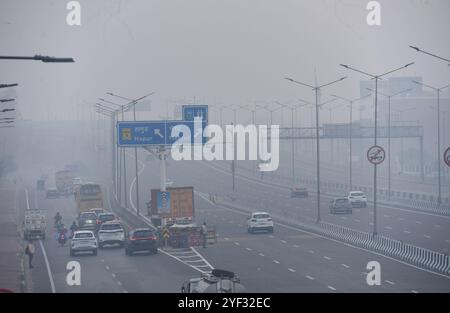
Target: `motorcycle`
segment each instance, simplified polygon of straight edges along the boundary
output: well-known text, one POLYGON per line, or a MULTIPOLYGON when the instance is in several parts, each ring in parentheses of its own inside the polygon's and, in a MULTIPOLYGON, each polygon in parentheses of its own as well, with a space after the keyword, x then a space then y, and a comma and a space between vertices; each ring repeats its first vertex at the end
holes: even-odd
POLYGON ((66 234, 62 233, 60 235, 59 233, 58 239, 58 243, 61 245, 59 246, 63 246, 65 245, 67 241, 67 237, 66 234))

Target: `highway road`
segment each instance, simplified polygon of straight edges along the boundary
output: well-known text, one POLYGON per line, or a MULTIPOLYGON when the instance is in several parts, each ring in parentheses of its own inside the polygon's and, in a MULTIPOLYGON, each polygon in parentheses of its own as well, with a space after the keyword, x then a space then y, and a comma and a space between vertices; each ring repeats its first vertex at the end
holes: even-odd
MULTIPOLYGON (((251 179, 240 173, 236 176, 236 194, 232 193, 231 175, 229 170, 230 162, 192 162, 186 161, 176 162, 168 160, 167 176, 179 185, 193 185, 200 191, 221 196, 233 196, 236 202, 250 207, 255 210, 264 210, 297 220, 314 222, 317 217, 317 196, 312 193, 307 199, 291 198, 289 188, 279 187, 267 184, 262 181, 251 179)), ((450 246, 450 217, 429 213, 382 205, 378 205, 378 233, 402 241, 449 254, 450 246)), ((373 209, 370 204, 365 208, 355 208, 352 215, 333 215, 329 213, 328 206, 331 199, 329 196, 321 196, 321 217, 324 221, 372 233, 373 227, 373 209)), ((148 162, 140 161, 140 168, 147 167, 147 172, 141 172, 140 177, 153 177, 153 186, 159 186, 159 164, 156 160, 148 162)), ((149 198, 148 188, 144 182, 141 186, 141 207, 145 207, 145 203, 149 198)), ((134 177, 134 157, 129 157, 128 181, 130 185, 134 177)), ((141 160, 145 160, 145 154, 142 154, 141 160)))
MULTIPOLYGON (((247 234, 245 225, 248 214, 211 203, 208 198, 208 193, 228 194, 232 183, 227 175, 213 169, 207 165, 196 162, 175 162, 171 161, 167 169, 169 179, 179 186, 192 184, 199 193, 196 199, 196 219, 198 223, 205 221, 209 224, 218 226, 219 240, 218 245, 211 245, 206 249, 199 250, 214 267, 224 267, 237 272, 250 290, 261 292, 295 292, 299 291, 344 292, 348 291, 357 292, 417 292, 446 291, 450 289, 449 278, 434 274, 370 252, 334 241, 285 225, 277 224, 275 234, 247 234), (366 284, 367 263, 374 260, 381 263, 383 282, 381 286, 371 287, 366 284)), ((260 210, 267 208, 273 204, 275 209, 280 207, 280 203, 296 201, 286 197, 281 199, 279 193, 269 193, 270 187, 257 184, 253 186, 250 182, 245 183, 239 182, 240 194, 248 191, 255 197, 248 200, 248 207, 260 210)), ((159 186, 158 161, 141 162, 140 183, 144 190, 159 186)), ((132 197, 135 198, 133 188, 128 188, 132 197)), ((306 207, 309 202, 305 200, 306 207)))
MULTIPOLYGON (((87 254, 70 257, 68 243, 63 247, 59 246, 55 239, 49 236, 46 240, 42 240, 36 243, 37 253, 34 259, 34 267, 31 271, 32 277, 32 292, 53 292, 62 293, 66 292, 97 293, 110 292, 119 293, 136 292, 179 292, 183 282, 189 278, 198 276, 199 272, 185 265, 162 253, 156 255, 138 254, 130 257, 125 255, 123 248, 107 247, 98 251, 98 255, 94 256, 87 254), (81 264, 81 286, 69 286, 66 282, 66 276, 69 271, 66 268, 68 262, 74 260, 81 264)), ((58 210, 62 215, 64 224, 69 226, 76 217, 74 198, 46 199, 33 190, 29 190, 30 208, 39 208, 46 211, 48 221, 51 221, 58 210)), ((52 231, 51 222, 48 233, 52 231)), ((131 229, 137 225, 129 225, 131 229)))
MULTIPOLYGON (((204 249, 200 247, 196 249, 204 259, 214 267, 235 271, 248 291, 253 292, 367 292, 450 292, 449 278, 422 270, 386 257, 312 234, 276 221, 274 234, 247 234, 245 225, 248 214, 210 202, 208 196, 210 192, 226 195, 230 194, 231 182, 230 176, 210 167, 217 164, 203 164, 168 161, 168 177, 177 185, 195 185, 196 220, 200 223, 205 221, 210 225, 217 225, 218 242, 204 249), (369 286, 366 281, 367 272, 366 266, 369 261, 378 261, 381 266, 381 286, 369 286)), ((199 276, 199 271, 161 252, 156 255, 138 255, 131 257, 125 256, 123 249, 114 247, 100 250, 97 256, 81 255, 74 257, 69 256, 68 246, 60 247, 50 235, 46 240, 37 242, 37 254, 34 262, 35 268, 30 271, 32 280, 31 290, 35 292, 112 292, 116 293, 137 292, 179 292, 181 284, 187 279, 199 276), (66 284, 67 264, 71 259, 81 263, 81 286, 70 286, 66 284)), ((253 202, 253 207, 270 206, 272 202, 289 203, 301 201, 300 208, 308 208, 310 199, 290 199, 279 194, 289 195, 287 190, 283 192, 261 184, 238 180, 238 188, 258 198, 239 199, 239 203, 243 205, 253 202)), ((29 207, 45 210, 48 220, 52 220, 57 211, 61 212, 65 224, 69 226, 76 216, 74 198, 46 199, 28 184, 27 189, 29 207)), ((159 165, 157 161, 143 161, 146 154, 142 153, 140 167, 140 183, 143 191, 159 186, 159 165)), ((129 157, 128 195, 135 202, 133 178, 133 158, 129 157)), ((128 228, 146 225, 120 211, 120 216, 128 228)), ((108 171, 99 170, 91 174, 103 183, 107 191, 108 171)), ((302 212, 298 218, 313 217, 314 211, 310 213, 302 212)), ((143 203, 148 200, 148 193, 143 192, 140 199, 143 203)), ((107 201, 107 207, 119 210, 111 201, 107 201)), ((21 200, 22 205, 28 201, 21 200)))

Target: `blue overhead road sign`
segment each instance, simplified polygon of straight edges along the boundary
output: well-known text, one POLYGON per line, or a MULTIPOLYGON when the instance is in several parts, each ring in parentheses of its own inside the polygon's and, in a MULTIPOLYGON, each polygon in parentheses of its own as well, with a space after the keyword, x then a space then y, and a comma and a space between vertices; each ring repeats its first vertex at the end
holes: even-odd
POLYGON ((190 121, 194 120, 195 117, 201 117, 207 124, 208 122, 208 106, 206 105, 183 105, 182 108, 182 119, 186 121, 190 121))
POLYGON ((166 124, 166 132, 168 137, 167 140, 167 145, 171 145, 181 137, 172 137, 172 131, 173 127, 180 125, 184 125, 190 129, 191 136, 190 143, 195 144, 197 139, 199 143, 205 144, 207 139, 203 137, 203 131, 206 126, 206 122, 205 121, 201 122, 201 128, 195 129, 194 128, 194 121, 168 121, 166 124))
POLYGON ((124 147, 149 146, 154 146, 171 145, 181 137, 172 137, 172 128, 178 125, 182 125, 187 126, 191 134, 191 143, 195 144, 195 139, 201 136, 203 140, 198 140, 203 144, 207 141, 203 136, 203 131, 206 126, 206 121, 200 122, 197 130, 194 126, 194 121, 141 121, 137 122, 131 121, 117 122, 117 135, 118 139, 117 144, 124 147))
POLYGON ((118 138, 118 146, 136 146, 159 145, 166 145, 165 121, 154 121, 152 122, 117 122, 118 138))

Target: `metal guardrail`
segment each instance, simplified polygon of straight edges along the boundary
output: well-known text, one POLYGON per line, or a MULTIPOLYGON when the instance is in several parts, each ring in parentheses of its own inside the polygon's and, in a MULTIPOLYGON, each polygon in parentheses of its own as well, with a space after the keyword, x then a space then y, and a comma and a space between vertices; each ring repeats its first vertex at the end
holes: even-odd
POLYGON ((409 244, 383 236, 370 234, 370 233, 360 231, 333 224, 321 222, 317 225, 321 228, 321 233, 344 242, 370 250, 378 252, 384 255, 398 259, 421 268, 446 275, 450 275, 450 259, 449 255, 428 249, 409 244))
MULTIPOLYGON (((311 223, 296 221, 271 214, 278 220, 287 225, 291 226, 323 236, 358 247, 373 251, 381 254, 404 262, 417 267, 448 276, 450 276, 450 259, 449 255, 410 244, 384 236, 373 234, 326 222, 315 223, 311 223)), ((241 206, 236 203, 229 203, 216 196, 214 203, 242 211, 251 212, 248 208, 241 206)))
MULTIPOLYGON (((450 197, 443 197, 440 206, 437 202, 437 197, 433 195, 427 194, 413 193, 405 191, 391 190, 391 195, 389 200, 388 190, 384 189, 378 189, 377 194, 379 197, 379 203, 387 205, 398 205, 421 211, 430 212, 445 215, 450 215, 450 197)), ((350 189, 348 184, 330 181, 321 180, 321 189, 324 194, 337 195, 345 195, 350 189)), ((284 187, 289 188, 292 183, 292 178, 284 177, 284 176, 270 173, 266 175, 264 180, 258 179, 261 182, 266 182, 276 180, 285 184, 284 187)), ((316 187, 316 180, 313 178, 297 178, 296 183, 304 185, 311 188, 316 187)), ((353 185, 351 189, 363 191, 369 196, 370 196, 374 193, 371 187, 359 185, 353 185)), ((251 169, 239 167, 239 170, 250 173, 252 178, 256 179, 256 177, 251 169)))

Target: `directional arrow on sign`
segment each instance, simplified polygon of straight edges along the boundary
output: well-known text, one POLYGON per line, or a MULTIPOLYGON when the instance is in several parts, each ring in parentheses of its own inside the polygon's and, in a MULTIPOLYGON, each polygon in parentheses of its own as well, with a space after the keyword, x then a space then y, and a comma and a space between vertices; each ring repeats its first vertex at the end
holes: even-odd
POLYGON ((160 138, 164 138, 165 137, 161 134, 161 130, 159 129, 155 129, 154 132, 154 134, 160 137, 160 138))

